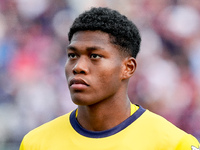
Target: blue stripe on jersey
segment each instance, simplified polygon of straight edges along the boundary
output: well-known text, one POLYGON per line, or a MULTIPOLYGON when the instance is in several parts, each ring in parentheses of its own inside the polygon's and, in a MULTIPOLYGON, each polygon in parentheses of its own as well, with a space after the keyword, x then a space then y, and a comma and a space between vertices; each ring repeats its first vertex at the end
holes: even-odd
POLYGON ((102 131, 90 131, 83 128, 78 122, 76 118, 76 110, 73 111, 70 115, 70 122, 75 131, 76 131, 80 134, 87 137, 94 138, 102 138, 110 136, 115 134, 126 128, 128 126, 141 116, 146 110, 140 106, 139 105, 139 109, 132 115, 124 121, 118 125, 108 130, 102 131))

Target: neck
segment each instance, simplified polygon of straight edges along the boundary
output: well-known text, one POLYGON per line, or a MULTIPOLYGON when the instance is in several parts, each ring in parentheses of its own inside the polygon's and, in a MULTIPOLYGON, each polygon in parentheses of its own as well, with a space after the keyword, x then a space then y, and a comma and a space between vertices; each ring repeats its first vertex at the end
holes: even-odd
POLYGON ((109 100, 101 102, 100 103, 88 106, 78 106, 78 114, 77 119, 81 126, 86 129, 88 130, 95 131, 101 131, 110 129, 116 126, 125 120, 129 117, 131 113, 130 107, 130 101, 127 96, 123 99, 117 100, 109 100))

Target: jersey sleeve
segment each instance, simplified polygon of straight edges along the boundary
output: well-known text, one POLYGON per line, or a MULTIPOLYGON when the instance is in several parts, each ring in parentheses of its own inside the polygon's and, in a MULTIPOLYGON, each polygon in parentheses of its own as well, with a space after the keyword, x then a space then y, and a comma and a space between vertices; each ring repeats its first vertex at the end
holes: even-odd
POLYGON ((200 150, 200 145, 197 139, 191 135, 189 134, 187 134, 184 136, 183 137, 180 141, 176 148, 176 150, 200 150))
POLYGON ((19 150, 26 150, 24 148, 24 144, 22 143, 24 143, 22 139, 22 142, 21 142, 19 150))

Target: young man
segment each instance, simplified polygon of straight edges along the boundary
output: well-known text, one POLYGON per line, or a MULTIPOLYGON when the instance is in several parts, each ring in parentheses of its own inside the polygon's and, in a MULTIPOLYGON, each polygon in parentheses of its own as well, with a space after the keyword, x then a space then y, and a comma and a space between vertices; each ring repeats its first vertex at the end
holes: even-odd
POLYGON ((68 84, 73 102, 78 105, 77 109, 37 128, 32 131, 25 136, 21 144, 20 150, 63 150, 67 149, 74 150, 149 150, 199 150, 199 142, 192 136, 179 129, 163 118, 139 106, 130 103, 127 93, 127 88, 129 79, 136 70, 137 64, 135 59, 139 50, 141 41, 139 32, 135 25, 124 16, 113 10, 106 8, 94 8, 81 14, 74 22, 69 33, 69 44, 67 49, 68 57, 65 70, 68 84))

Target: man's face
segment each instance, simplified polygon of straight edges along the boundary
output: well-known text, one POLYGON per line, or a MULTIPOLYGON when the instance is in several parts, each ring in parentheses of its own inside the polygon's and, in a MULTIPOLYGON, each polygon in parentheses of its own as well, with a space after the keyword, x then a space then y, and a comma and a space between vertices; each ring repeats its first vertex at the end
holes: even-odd
POLYGON ((123 58, 117 47, 110 43, 110 39, 108 34, 100 31, 80 31, 73 35, 71 42, 68 46, 67 52, 68 56, 65 69, 66 76, 69 88, 73 102, 78 105, 92 105, 101 101, 106 100, 112 99, 116 98, 116 95, 120 93, 122 86, 122 82, 121 77, 123 65, 123 58))

